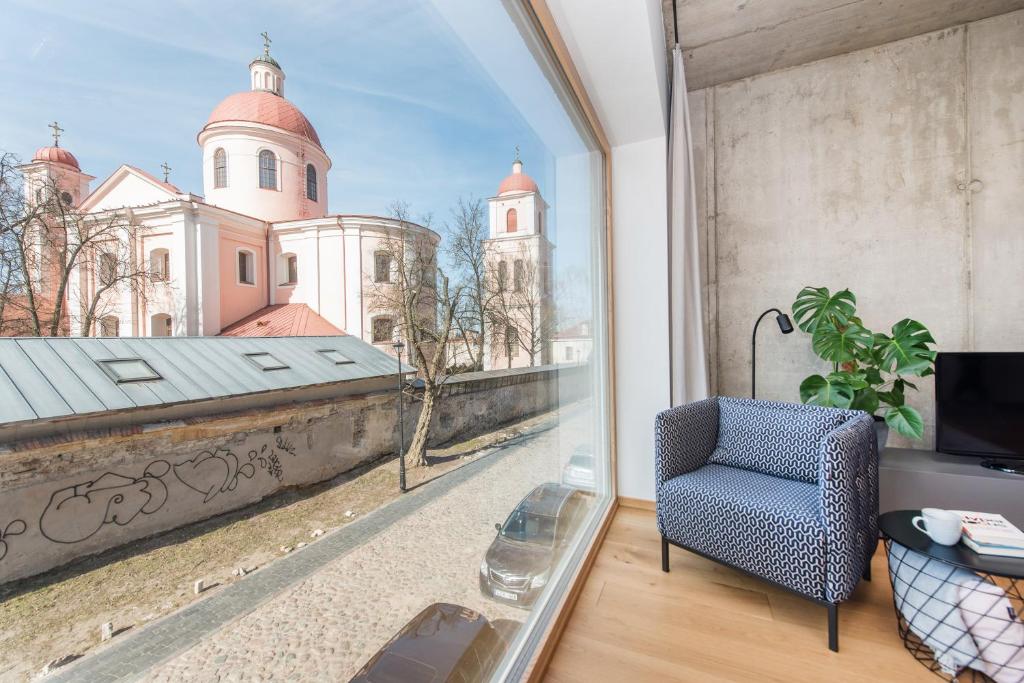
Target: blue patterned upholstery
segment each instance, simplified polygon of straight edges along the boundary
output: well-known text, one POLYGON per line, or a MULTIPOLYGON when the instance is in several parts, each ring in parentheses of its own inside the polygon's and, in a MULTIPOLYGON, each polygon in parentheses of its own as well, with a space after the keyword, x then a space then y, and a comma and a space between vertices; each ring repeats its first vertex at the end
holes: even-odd
POLYGON ((848 598, 862 575, 876 544, 878 495, 877 448, 871 416, 861 412, 773 402, 718 397, 675 408, 657 415, 656 424, 657 517, 660 532, 666 539, 775 582, 816 600, 837 603, 848 598))

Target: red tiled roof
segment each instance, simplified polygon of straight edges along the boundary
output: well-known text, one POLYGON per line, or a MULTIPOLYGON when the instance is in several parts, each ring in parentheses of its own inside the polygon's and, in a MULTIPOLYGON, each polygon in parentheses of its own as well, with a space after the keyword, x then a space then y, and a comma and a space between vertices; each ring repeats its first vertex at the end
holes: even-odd
POLYGON ((322 148, 318 134, 310 122, 296 106, 282 97, 268 92, 260 91, 245 91, 228 96, 216 106, 203 129, 214 123, 232 121, 242 121, 259 123, 276 127, 299 135, 322 148))
POLYGON ((276 304, 264 308, 227 326, 221 331, 220 336, 260 337, 285 336, 346 336, 345 332, 339 329, 304 304, 276 304))
POLYGON ((80 171, 79 163, 73 154, 66 149, 55 146, 38 148, 33 157, 33 161, 40 161, 64 164, 80 171))

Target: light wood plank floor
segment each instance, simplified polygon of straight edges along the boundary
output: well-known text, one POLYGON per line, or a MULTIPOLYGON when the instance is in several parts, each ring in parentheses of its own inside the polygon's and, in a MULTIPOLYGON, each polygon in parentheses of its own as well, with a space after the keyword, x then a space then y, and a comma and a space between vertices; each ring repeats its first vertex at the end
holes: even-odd
POLYGON ((548 669, 546 679, 549 683, 608 681, 639 683, 647 681, 894 681, 913 683, 939 680, 906 652, 897 634, 885 559, 881 543, 872 563, 873 582, 861 582, 851 600, 840 607, 840 653, 827 649, 826 609, 673 546, 670 551, 671 573, 660 571, 660 541, 653 512, 620 507, 548 669))

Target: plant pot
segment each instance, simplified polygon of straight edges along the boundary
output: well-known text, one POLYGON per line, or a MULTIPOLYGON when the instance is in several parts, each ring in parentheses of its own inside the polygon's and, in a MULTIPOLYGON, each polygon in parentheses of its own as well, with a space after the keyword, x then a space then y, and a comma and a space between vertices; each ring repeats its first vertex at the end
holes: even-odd
POLYGON ((884 418, 885 417, 877 416, 873 416, 874 421, 875 433, 877 441, 878 452, 881 453, 885 446, 889 433, 889 427, 884 418))

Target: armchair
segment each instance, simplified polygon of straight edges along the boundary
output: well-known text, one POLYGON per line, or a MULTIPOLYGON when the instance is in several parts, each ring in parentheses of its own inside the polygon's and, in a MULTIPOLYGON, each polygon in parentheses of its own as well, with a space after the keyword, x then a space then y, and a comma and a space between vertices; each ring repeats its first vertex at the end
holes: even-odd
POLYGON ((656 518, 662 538, 662 569, 669 572, 668 547, 670 543, 776 584, 828 608, 830 649, 838 651, 838 604, 849 597, 861 577, 870 579, 870 558, 877 544, 878 478, 878 453, 872 418, 865 412, 747 399, 715 397, 664 411, 656 417, 656 518))

